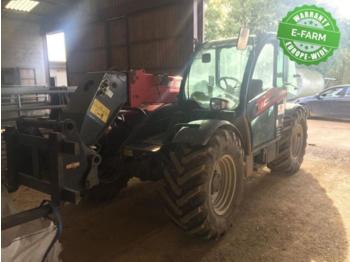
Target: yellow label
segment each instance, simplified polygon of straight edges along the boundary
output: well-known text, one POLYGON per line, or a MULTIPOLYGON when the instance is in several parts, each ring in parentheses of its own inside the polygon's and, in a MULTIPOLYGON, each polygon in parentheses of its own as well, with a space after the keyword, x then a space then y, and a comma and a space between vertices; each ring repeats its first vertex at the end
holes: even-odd
POLYGON ((106 106, 97 99, 94 99, 94 100, 91 107, 90 112, 95 116, 102 121, 102 122, 107 123, 109 117, 110 111, 106 106))

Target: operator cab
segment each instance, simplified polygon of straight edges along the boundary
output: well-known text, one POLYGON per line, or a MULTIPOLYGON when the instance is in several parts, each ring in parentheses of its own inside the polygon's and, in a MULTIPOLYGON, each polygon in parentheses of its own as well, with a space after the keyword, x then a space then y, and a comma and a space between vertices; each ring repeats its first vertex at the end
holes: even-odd
POLYGON ((298 88, 298 82, 296 76, 296 65, 285 56, 279 46, 277 40, 276 35, 272 33, 268 33, 261 37, 244 35, 246 39, 245 45, 242 46, 242 37, 204 43, 194 55, 189 67, 187 69, 183 81, 182 98, 195 101, 203 109, 218 109, 236 111, 242 102, 247 103, 265 91, 273 87, 285 88, 288 92, 288 96, 292 96, 298 88), (218 104, 224 105, 224 108, 210 106, 218 104), (214 98, 214 103, 210 101, 214 98))
POLYGON ((295 73, 295 63, 288 60, 279 46, 275 34, 270 33, 265 35, 248 37, 245 46, 241 47, 241 38, 230 39, 205 43, 197 50, 184 74, 180 96, 183 101, 193 101, 199 106, 191 112, 192 120, 201 119, 219 119, 228 121, 235 124, 240 130, 242 134, 250 134, 244 139, 249 148, 258 154, 260 148, 267 144, 279 139, 279 134, 282 127, 282 120, 286 101, 287 91, 290 87, 289 82, 291 82, 290 75, 295 73))

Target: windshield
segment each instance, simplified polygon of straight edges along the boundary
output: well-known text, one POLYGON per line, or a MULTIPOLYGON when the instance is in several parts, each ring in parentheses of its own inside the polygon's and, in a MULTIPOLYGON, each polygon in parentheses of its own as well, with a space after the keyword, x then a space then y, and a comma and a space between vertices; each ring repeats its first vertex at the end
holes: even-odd
POLYGON ((187 98, 197 101, 203 108, 209 108, 211 98, 221 98, 228 101, 228 108, 232 110, 238 106, 241 86, 246 65, 251 48, 251 46, 244 50, 239 50, 234 46, 221 46, 219 47, 204 48, 197 53, 190 68, 186 81, 185 89, 187 98))

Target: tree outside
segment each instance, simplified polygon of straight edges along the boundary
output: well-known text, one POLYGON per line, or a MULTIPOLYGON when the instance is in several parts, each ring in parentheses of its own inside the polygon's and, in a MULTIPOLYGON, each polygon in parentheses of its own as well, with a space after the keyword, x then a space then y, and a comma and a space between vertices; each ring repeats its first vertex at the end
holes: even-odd
POLYGON ((249 27, 251 33, 268 32, 276 32, 279 21, 291 10, 297 6, 307 4, 314 4, 325 8, 330 11, 337 21, 338 26, 341 32, 341 40, 340 47, 335 51, 333 56, 328 61, 315 66, 307 67, 321 73, 327 78, 333 78, 337 80, 330 82, 330 85, 350 83, 350 16, 339 15, 343 10, 331 3, 321 0, 205 0, 205 40, 214 40, 233 37, 238 35, 239 27, 249 27))

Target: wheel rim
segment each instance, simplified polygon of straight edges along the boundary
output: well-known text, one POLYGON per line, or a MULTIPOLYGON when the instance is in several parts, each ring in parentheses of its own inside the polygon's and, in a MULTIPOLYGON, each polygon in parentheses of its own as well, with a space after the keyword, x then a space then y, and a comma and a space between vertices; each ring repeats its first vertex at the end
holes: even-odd
POLYGON ((218 160, 216 162, 214 166, 213 174, 210 181, 209 188, 211 203, 215 213, 220 216, 225 215, 230 208, 235 194, 236 188, 236 184, 237 180, 235 163, 232 157, 228 154, 223 156, 218 160))
POLYGON ((303 149, 303 142, 304 144, 303 138, 304 134, 303 132, 303 128, 301 124, 297 124, 293 129, 292 133, 291 142, 291 154, 292 158, 297 159, 299 158, 303 149))

